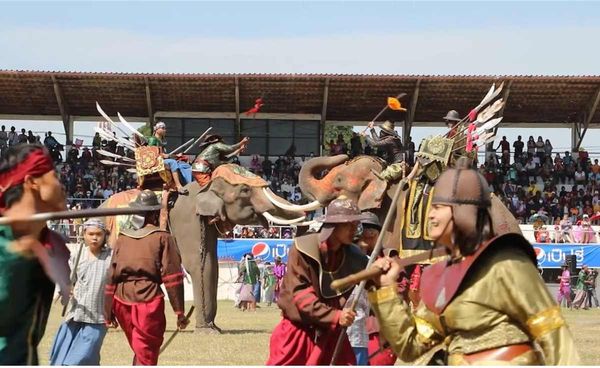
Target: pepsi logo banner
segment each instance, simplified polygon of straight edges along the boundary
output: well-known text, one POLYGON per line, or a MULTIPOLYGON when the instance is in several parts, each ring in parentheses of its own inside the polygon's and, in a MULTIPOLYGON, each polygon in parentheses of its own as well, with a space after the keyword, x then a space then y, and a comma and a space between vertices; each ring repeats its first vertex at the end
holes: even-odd
POLYGON ((536 253, 538 264, 541 268, 560 268, 568 256, 575 255, 577 260, 577 267, 581 267, 581 265, 585 264, 593 268, 600 268, 600 245, 565 244, 546 244, 534 243, 533 245, 536 253))
POLYGON ((289 248, 294 241, 290 239, 218 239, 217 248, 217 253, 219 262, 237 262, 247 253, 252 253, 254 257, 264 261, 274 262, 276 257, 281 257, 284 263, 287 259, 289 248))

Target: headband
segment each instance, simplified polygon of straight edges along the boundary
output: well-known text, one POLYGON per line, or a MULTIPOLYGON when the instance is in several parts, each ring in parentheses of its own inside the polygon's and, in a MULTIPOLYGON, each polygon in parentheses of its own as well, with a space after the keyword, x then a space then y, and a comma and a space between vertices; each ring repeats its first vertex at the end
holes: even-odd
POLYGON ((106 231, 106 226, 104 222, 99 219, 95 218, 91 218, 93 219, 89 219, 83 224, 83 228, 86 229, 91 227, 95 227, 104 231, 106 231))
POLYGON ((40 148, 30 152, 26 158, 10 169, 0 173, 0 209, 5 210, 4 195, 7 190, 15 186, 23 184, 27 175, 28 176, 39 177, 55 169, 52 159, 44 148, 40 148))

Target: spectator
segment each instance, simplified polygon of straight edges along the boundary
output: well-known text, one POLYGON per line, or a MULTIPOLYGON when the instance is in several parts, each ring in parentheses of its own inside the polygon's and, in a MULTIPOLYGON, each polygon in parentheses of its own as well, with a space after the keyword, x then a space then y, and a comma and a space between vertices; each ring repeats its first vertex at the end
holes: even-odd
POLYGON ((36 135, 35 137, 30 129, 28 132, 27 138, 27 142, 31 144, 33 144, 37 142, 37 140, 36 135))
POLYGON ((536 238, 536 242, 539 243, 550 243, 551 241, 550 234, 548 230, 547 231, 546 226, 542 226, 537 232, 536 238))
POLYGON ((273 265, 269 262, 265 262, 265 267, 264 265, 262 280, 263 280, 264 294, 264 300, 267 304, 267 306, 271 306, 271 305, 274 300, 274 294, 275 286, 277 282, 277 278, 275 276, 273 269, 273 265))
POLYGON ((16 129, 14 126, 11 126, 11 130, 8 134, 8 140, 9 146, 13 146, 18 144, 19 142, 18 132, 17 134, 16 129))
POLYGON ((18 135, 18 143, 21 144, 26 144, 28 140, 28 138, 26 134, 26 130, 25 129, 21 129, 21 134, 18 135))
POLYGON ((502 140, 499 143, 495 150, 497 151, 499 148, 501 149, 500 154, 501 152, 502 162, 503 164, 508 165, 510 156, 509 157, 510 149, 510 144, 507 140, 506 136, 503 136, 502 140))
POLYGON ((360 136, 355 132, 352 132, 352 137, 350 141, 351 151, 351 157, 355 157, 361 154, 363 150, 360 136))
POLYGON ((522 159, 523 155, 524 142, 522 141, 522 137, 519 135, 517 139, 513 144, 514 152, 514 160, 515 162, 522 159))
POLYGON ((6 151, 8 147, 8 133, 6 132, 6 128, 3 124, 1 127, 0 134, 0 156, 4 156, 4 154, 6 151))
POLYGON ((594 303, 596 308, 600 308, 596 293, 596 283, 598 272, 596 269, 591 269, 586 280, 587 290, 588 307, 592 309, 592 300, 594 303))
POLYGON ((583 309, 589 309, 587 305, 587 290, 585 281, 587 280, 588 274, 588 269, 587 265, 583 265, 578 275, 576 287, 576 293, 572 305, 576 309, 580 309, 583 305, 583 309))
POLYGON ((101 148, 102 140, 98 132, 96 132, 93 138, 93 140, 92 145, 94 150, 97 150, 101 148))
POLYGON ((275 288, 274 294, 275 300, 276 302, 278 299, 279 295, 285 274, 287 273, 287 268, 286 264, 282 262, 282 258, 278 256, 275 259, 275 265, 273 269, 275 277, 276 277, 277 281, 275 288))
POLYGON ((239 264, 238 271, 239 278, 242 280, 242 285, 239 298, 242 311, 248 310, 252 311, 256 311, 256 299, 254 293, 254 286, 260 276, 260 272, 252 253, 247 253, 239 264))
POLYGON ((535 143, 536 155, 539 159, 540 164, 544 162, 545 158, 545 144, 543 138, 540 136, 538 136, 538 140, 535 143))
POLYGON ((544 146, 544 150, 545 156, 544 161, 551 159, 551 155, 552 153, 553 147, 549 139, 546 139, 545 142, 544 146))
POLYGON ((536 149, 536 143, 533 137, 534 136, 530 136, 527 143, 527 148, 528 158, 531 159, 535 155, 536 149))

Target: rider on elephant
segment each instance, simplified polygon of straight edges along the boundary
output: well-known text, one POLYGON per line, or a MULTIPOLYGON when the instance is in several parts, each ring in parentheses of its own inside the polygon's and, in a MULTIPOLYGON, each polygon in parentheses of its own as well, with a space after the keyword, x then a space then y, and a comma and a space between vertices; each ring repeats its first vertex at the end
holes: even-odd
POLYGON ((158 122, 154 127, 154 135, 146 139, 148 146, 157 146, 161 148, 163 159, 164 157, 164 164, 169 167, 171 172, 177 189, 180 194, 188 194, 188 190, 183 187, 192 180, 192 173, 191 166, 183 160, 170 158, 172 156, 164 152, 166 131, 166 124, 163 122, 158 122), (181 173, 181 179, 179 174, 179 173, 181 173))
POLYGON ((450 110, 443 119, 445 120, 447 127, 452 131, 448 134, 448 138, 452 138, 457 135, 456 127, 459 121, 461 120, 459 114, 456 110, 450 110))
POLYGON ((402 173, 402 168, 401 164, 404 160, 404 155, 402 142, 394 128, 394 122, 386 121, 379 126, 381 131, 378 137, 374 128, 374 122, 371 122, 367 125, 371 132, 371 137, 367 136, 365 132, 362 133, 365 137, 368 144, 373 147, 386 151, 386 160, 388 164, 388 167, 378 174, 381 179, 389 181, 394 180, 400 177, 402 173))
POLYGON ((245 136, 239 143, 232 145, 228 145, 223 142, 223 138, 219 135, 215 134, 213 135, 209 135, 201 146, 201 152, 196 158, 192 166, 192 172, 194 177, 202 187, 210 181, 212 172, 220 165, 228 162, 228 158, 241 152, 246 148, 249 138, 245 136))

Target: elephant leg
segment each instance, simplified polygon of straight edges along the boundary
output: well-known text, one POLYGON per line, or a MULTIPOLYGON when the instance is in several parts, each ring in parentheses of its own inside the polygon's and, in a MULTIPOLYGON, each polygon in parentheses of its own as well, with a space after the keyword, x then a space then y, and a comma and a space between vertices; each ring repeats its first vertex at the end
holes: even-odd
POLYGON ((214 323, 216 315, 217 307, 218 270, 217 247, 217 234, 213 226, 208 224, 206 217, 200 217, 201 225, 200 239, 198 248, 192 247, 194 251, 184 257, 184 268, 192 275, 194 295, 194 303, 196 307, 196 331, 201 332, 222 332, 214 323))

